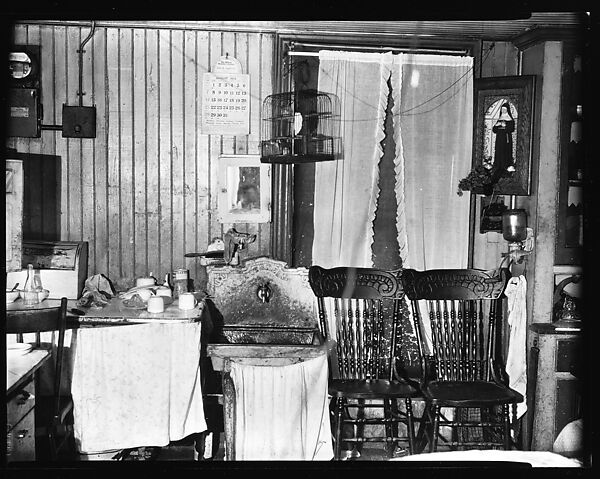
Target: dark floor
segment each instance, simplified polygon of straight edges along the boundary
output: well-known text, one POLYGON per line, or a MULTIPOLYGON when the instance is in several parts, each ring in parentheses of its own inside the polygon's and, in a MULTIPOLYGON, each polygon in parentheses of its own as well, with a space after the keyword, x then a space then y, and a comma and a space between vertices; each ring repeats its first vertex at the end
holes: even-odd
MULTIPOLYGON (((166 447, 156 448, 143 448, 121 451, 120 456, 117 452, 86 456, 78 455, 71 450, 62 452, 58 460, 67 462, 78 461, 91 461, 98 460, 102 461, 123 460, 127 461, 142 460, 175 461, 195 461, 199 460, 214 461, 223 461, 225 452, 224 447, 224 436, 221 432, 218 437, 212 436, 219 441, 218 447, 215 443, 213 450, 209 450, 211 439, 208 440, 207 448, 203 458, 199 458, 195 451, 194 440, 192 436, 173 442, 166 447)), ((346 459, 358 461, 385 461, 389 460, 383 444, 366 443, 358 455, 355 451, 346 455, 346 459)), ((393 457, 400 457, 407 454, 405 449, 398 448, 393 457)))
MULTIPOLYGON (((193 440, 186 439, 170 444, 167 448, 162 448, 157 458, 158 460, 173 461, 185 461, 194 460, 194 451, 193 440)), ((380 461, 389 459, 382 444, 365 444, 359 456, 353 454, 352 460, 365 461, 380 461)), ((219 447, 215 455, 211 460, 220 461, 224 460, 224 455, 223 434, 220 435, 219 447)), ((399 450, 395 456, 396 457, 403 455, 403 451, 399 450)))

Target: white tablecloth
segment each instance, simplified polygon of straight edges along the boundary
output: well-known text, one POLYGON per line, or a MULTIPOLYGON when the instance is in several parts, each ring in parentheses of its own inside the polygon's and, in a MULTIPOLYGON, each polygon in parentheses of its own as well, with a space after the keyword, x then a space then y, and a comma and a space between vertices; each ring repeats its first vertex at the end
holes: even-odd
POLYGON ((88 454, 98 452, 145 446, 166 446, 170 442, 206 430, 202 398, 200 368, 200 344, 201 322, 167 324, 156 323, 97 328, 83 328, 78 330, 74 356, 72 387, 72 394, 74 405, 74 432, 79 452, 88 454))
POLYGON ((333 454, 328 406, 327 384, 328 380, 327 357, 325 355, 296 364, 274 367, 246 365, 233 362, 231 366, 231 375, 235 388, 235 452, 236 460, 332 460, 333 454))

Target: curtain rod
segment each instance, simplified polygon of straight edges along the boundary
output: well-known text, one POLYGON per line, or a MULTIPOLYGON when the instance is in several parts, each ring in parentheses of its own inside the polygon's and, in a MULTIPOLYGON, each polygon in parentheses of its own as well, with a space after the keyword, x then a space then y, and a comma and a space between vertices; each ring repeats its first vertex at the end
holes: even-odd
POLYGON ((354 46, 348 45, 316 44, 290 42, 290 49, 287 53, 288 56, 305 56, 310 57, 319 55, 317 51, 296 51, 292 50, 297 46, 325 49, 356 50, 379 51, 390 51, 398 53, 432 53, 456 55, 464 55, 468 53, 467 50, 447 50, 420 48, 409 48, 365 46, 357 45, 354 46))

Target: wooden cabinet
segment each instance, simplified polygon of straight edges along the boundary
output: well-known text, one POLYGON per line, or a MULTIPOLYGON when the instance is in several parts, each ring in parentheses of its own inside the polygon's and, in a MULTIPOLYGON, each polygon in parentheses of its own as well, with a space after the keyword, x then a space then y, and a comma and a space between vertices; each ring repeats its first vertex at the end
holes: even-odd
POLYGON ((580 381, 576 376, 581 369, 580 362, 582 358, 583 343, 579 331, 556 331, 555 325, 548 323, 531 325, 533 336, 533 348, 539 351, 537 355, 536 379, 529 394, 533 404, 533 412, 534 417, 531 446, 531 450, 552 450, 553 444, 557 436, 565 425, 581 416, 581 386, 580 381))
POLYGON ((16 461, 35 461, 35 426, 34 411, 35 403, 34 384, 33 377, 30 377, 29 381, 17 389, 7 400, 7 462, 16 461))
POLYGON ((585 180, 584 111, 589 114, 584 105, 583 83, 584 65, 584 50, 581 42, 571 41, 565 43, 563 51, 563 76, 561 114, 560 157, 557 228, 555 251, 555 264, 562 265, 581 264, 582 256, 584 221, 583 213, 584 205, 583 188, 585 180))
POLYGON ((38 369, 51 358, 51 350, 34 348, 30 353, 19 356, 15 356, 7 353, 6 371, 7 385, 6 395, 7 443, 6 458, 7 462, 28 461, 35 461, 36 457, 35 434, 35 414, 36 378, 38 369))

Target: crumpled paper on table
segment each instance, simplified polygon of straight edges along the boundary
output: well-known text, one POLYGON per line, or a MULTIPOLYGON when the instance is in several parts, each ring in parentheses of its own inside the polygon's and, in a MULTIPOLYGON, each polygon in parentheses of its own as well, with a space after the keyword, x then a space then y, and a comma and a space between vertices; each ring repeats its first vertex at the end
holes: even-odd
POLYGON ((82 307, 104 307, 112 297, 116 295, 114 288, 109 279, 102 274, 96 274, 86 279, 81 297, 77 301, 77 306, 82 307))

